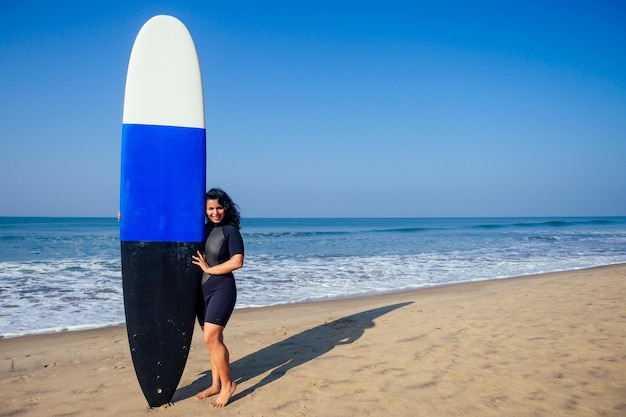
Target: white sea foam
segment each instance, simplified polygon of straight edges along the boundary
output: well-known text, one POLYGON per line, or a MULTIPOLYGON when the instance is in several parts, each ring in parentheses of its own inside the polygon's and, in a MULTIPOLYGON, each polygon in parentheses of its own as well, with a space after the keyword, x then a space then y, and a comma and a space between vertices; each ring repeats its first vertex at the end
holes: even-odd
POLYGON ((124 322, 123 301, 119 260, 95 260, 88 261, 65 260, 44 262, 0 262, 0 335, 4 336, 65 330, 83 327, 99 327, 124 322))
POLYGON ((247 259, 245 268, 237 274, 238 296, 238 307, 251 307, 389 292, 457 283, 491 280, 548 272, 571 270, 622 262, 626 262, 626 257, 602 256, 566 257, 557 260, 549 255, 529 259, 509 258, 505 259, 486 256, 454 253, 446 258, 438 254, 427 254, 404 256, 357 257, 293 260, 284 259, 268 264, 266 259, 258 259, 252 256, 247 259))

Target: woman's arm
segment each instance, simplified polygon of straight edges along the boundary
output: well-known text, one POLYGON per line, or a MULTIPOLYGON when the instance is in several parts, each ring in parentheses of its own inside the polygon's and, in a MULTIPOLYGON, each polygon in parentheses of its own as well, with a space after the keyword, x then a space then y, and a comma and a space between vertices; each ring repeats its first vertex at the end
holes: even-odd
POLYGON ((244 258, 243 254, 237 254, 233 255, 230 259, 220 264, 216 265, 212 267, 207 264, 206 259, 204 254, 197 250, 197 256, 192 256, 192 263, 199 266, 204 272, 210 275, 222 275, 227 274, 241 268, 243 266, 244 258))

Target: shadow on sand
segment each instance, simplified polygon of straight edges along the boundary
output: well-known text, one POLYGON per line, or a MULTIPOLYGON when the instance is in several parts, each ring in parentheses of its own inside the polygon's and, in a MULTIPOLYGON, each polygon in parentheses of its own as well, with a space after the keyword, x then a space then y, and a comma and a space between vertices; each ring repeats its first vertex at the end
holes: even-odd
MULTIPOLYGON (((280 378, 288 371, 296 367, 312 360, 332 350, 335 346, 353 343, 362 336, 366 329, 374 326, 375 319, 396 309, 413 303, 406 302, 369 310, 341 318, 318 326, 295 335, 269 346, 231 363, 231 373, 239 385, 244 382, 271 371, 268 375, 254 385, 242 391, 238 392, 230 399, 231 403, 280 378)), ((211 385, 211 371, 205 371, 202 376, 187 386, 178 389, 171 401, 175 402, 194 396, 211 385)))

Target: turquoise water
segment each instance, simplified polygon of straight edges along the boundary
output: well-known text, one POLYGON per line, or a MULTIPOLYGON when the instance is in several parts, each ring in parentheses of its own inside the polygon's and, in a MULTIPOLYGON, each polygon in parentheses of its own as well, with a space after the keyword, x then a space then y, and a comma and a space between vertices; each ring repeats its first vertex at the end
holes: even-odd
MULTIPOLYGON (((243 219, 242 230, 246 246, 245 268, 236 272, 238 291, 238 308, 347 297, 454 283, 494 279, 544 272, 575 269, 626 262, 626 217, 586 217, 582 218, 459 218, 395 219, 243 219)), ((0 337, 116 324, 124 322, 119 245, 119 226, 115 218, 0 218, 0 337)))

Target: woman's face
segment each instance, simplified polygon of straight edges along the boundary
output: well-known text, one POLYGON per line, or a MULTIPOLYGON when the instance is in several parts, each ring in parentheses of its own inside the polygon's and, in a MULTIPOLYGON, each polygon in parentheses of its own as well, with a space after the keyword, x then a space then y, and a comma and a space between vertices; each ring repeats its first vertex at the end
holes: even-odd
POLYGON ((224 207, 220 204, 218 200, 206 200, 206 212, 207 216, 211 222, 215 224, 219 224, 223 220, 225 215, 225 211, 224 207))

